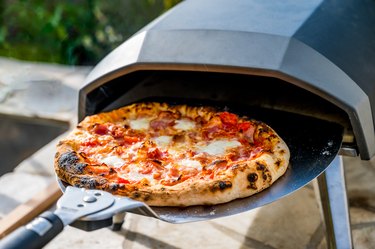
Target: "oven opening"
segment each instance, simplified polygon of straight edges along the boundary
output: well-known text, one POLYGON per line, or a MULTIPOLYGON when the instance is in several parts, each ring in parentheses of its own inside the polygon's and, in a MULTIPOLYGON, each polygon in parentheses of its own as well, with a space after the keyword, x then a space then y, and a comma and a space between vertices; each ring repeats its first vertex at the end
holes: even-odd
MULTIPOLYGON (((116 109, 128 104, 145 100, 172 101, 200 105, 209 104, 232 107, 239 107, 246 112, 246 108, 263 108, 299 114, 337 123, 344 126, 344 144, 355 147, 354 136, 348 115, 345 111, 328 101, 306 90, 278 78, 261 76, 228 73, 187 71, 163 71, 146 70, 142 71, 136 71, 114 79, 106 83, 87 94, 85 103, 84 116, 104 111, 116 109)), ((252 113, 246 113, 250 118, 252 113)))

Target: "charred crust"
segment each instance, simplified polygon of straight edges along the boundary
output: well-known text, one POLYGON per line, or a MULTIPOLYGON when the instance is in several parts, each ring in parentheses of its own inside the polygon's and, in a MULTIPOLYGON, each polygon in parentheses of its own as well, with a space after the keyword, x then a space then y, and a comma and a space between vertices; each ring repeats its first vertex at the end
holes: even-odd
POLYGON ((84 169, 87 165, 86 163, 81 163, 79 162, 79 158, 75 152, 72 151, 61 154, 57 160, 59 168, 63 169, 62 170, 70 172, 76 174, 82 174, 84 169))
POLYGON ((230 169, 235 170, 237 169, 241 166, 238 164, 236 164, 230 167, 232 168, 230 169))
POLYGON ((263 132, 266 133, 270 132, 270 128, 268 126, 264 125, 263 125, 259 128, 259 132, 263 132))
POLYGON ((151 195, 149 194, 145 194, 143 199, 144 201, 148 201, 151 200, 151 195))
POLYGON ((278 138, 276 134, 273 134, 269 136, 270 141, 271 140, 276 139, 278 138))
POLYGON ((282 162, 279 158, 275 163, 275 164, 277 167, 278 168, 279 168, 282 162))
POLYGON ((272 177, 269 171, 265 165, 259 162, 256 162, 257 166, 257 170, 262 172, 262 178, 265 182, 267 179, 269 183, 270 182, 272 181, 272 177))
POLYGON ((266 173, 263 173, 262 176, 263 180, 267 180, 267 178, 268 178, 266 173))
POLYGON ((273 154, 273 151, 270 147, 270 149, 263 149, 262 153, 266 153, 273 154))
POLYGON ((224 190, 232 187, 232 183, 229 181, 221 181, 217 182, 210 188, 211 192, 215 192, 219 190, 221 191, 225 191, 224 190))
POLYGON ((97 181, 98 185, 99 185, 104 187, 108 182, 108 180, 104 178, 98 178, 97 181))
POLYGON ((97 186, 97 182, 98 183, 96 179, 92 177, 88 177, 87 176, 80 178, 80 180, 79 187, 90 188, 88 189, 93 189, 97 186))
POLYGON ((76 153, 71 151, 69 152, 63 153, 58 159, 58 166, 63 169, 69 169, 72 165, 76 164, 79 160, 79 159, 76 153))
POLYGON ((84 158, 86 159, 87 157, 85 153, 84 152, 80 152, 79 155, 84 158))
POLYGON ((255 182, 251 182, 247 187, 249 189, 257 190, 257 186, 255 182))
POLYGON ((56 152, 54 157, 57 159, 60 155, 60 153, 58 152, 56 152))
POLYGON ((139 199, 137 198, 141 197, 141 194, 138 192, 134 192, 132 195, 132 197, 135 199, 139 199))
POLYGON ((268 182, 271 182, 272 181, 272 177, 269 171, 265 171, 267 172, 263 172, 262 176, 264 181, 268 180, 268 182))
POLYGON ((117 183, 110 183, 108 187, 110 189, 108 190, 115 191, 119 188, 119 184, 117 183))
POLYGON ((84 168, 88 165, 85 163, 77 163, 73 165, 74 172, 79 173, 83 173, 84 168))
POLYGON ((211 166, 218 165, 219 166, 225 164, 227 164, 227 160, 216 160, 209 165, 211 166))
POLYGON ((264 171, 266 168, 267 167, 263 164, 259 162, 256 162, 257 166, 256 170, 257 168, 257 170, 264 171))
POLYGON ((251 183, 253 183, 257 181, 258 179, 258 174, 256 173, 250 173, 249 175, 248 173, 247 180, 251 183))
POLYGON ((227 188, 232 186, 232 185, 229 181, 229 184, 225 182, 221 181, 219 183, 219 187, 222 191, 223 190, 227 188))

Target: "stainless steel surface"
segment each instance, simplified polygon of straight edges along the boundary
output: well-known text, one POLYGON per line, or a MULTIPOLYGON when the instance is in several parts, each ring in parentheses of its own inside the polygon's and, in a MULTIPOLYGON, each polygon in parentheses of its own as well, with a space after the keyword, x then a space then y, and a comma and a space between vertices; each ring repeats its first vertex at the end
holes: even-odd
POLYGON ((318 189, 318 195, 320 199, 321 209, 326 231, 326 239, 328 248, 332 249, 334 248, 347 249, 352 248, 352 239, 347 197, 344 172, 342 158, 341 156, 337 156, 323 174, 317 178, 316 185, 318 189))
POLYGON ((31 230, 35 232, 40 236, 42 236, 46 234, 52 227, 52 223, 50 222, 46 219, 42 217, 37 217, 31 222, 26 225, 26 229, 27 229, 31 230))
POLYGON ((84 216, 107 208, 114 204, 115 198, 110 194, 106 192, 97 190, 89 190, 78 188, 68 186, 65 191, 64 195, 58 200, 57 204, 57 208, 54 213, 60 218, 65 226, 70 224, 74 221, 84 216), (85 196, 93 196, 98 200, 90 203, 84 201, 85 196))
MULTIPOLYGON (((115 201, 113 205, 104 210, 86 216, 80 219, 86 221, 91 221, 102 220, 106 219, 111 218, 115 215, 125 212, 129 212, 151 217, 161 219, 149 206, 141 202, 135 201, 129 198, 123 197, 115 197, 115 201)), ((172 223, 176 223, 174 217, 170 217, 170 219, 163 219, 164 221, 172 223)))
POLYGON ((93 196, 84 196, 83 199, 83 201, 88 203, 92 203, 97 201, 97 198, 93 196))
POLYGON ((341 146, 339 153, 339 155, 344 156, 356 157, 358 156, 358 152, 357 149, 352 147, 343 145, 344 146, 341 146))

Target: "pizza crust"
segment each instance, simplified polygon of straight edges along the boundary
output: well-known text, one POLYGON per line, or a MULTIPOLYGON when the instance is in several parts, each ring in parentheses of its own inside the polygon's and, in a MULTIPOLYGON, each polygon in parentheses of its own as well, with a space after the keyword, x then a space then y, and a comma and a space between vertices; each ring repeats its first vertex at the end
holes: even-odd
MULTIPOLYGON (((146 104, 142 103, 120 109, 116 111, 90 116, 80 123, 70 136, 58 144, 54 163, 57 176, 63 181, 71 185, 85 188, 105 190, 116 195, 125 196, 144 202, 152 206, 177 206, 210 205, 228 202, 235 199, 247 197, 257 193, 270 186, 280 177, 284 174, 288 167, 290 154, 287 146, 274 130, 265 124, 257 121, 257 129, 254 133, 254 137, 264 137, 272 146, 266 151, 262 151, 255 159, 240 162, 231 166, 225 171, 217 175, 212 179, 205 179, 192 178, 171 186, 166 186, 160 183, 152 184, 146 181, 136 184, 131 184, 111 182, 108 178, 98 175, 92 175, 85 173, 86 162, 84 156, 76 152, 77 148, 73 138, 87 129, 93 124, 108 122, 114 122, 125 117, 129 119, 146 116, 150 110, 158 109, 164 111, 172 110, 170 105, 156 103, 146 104)), ((182 116, 191 118, 194 120, 199 119, 210 120, 216 113, 212 108, 202 107, 191 107, 184 105, 174 107, 182 116)))

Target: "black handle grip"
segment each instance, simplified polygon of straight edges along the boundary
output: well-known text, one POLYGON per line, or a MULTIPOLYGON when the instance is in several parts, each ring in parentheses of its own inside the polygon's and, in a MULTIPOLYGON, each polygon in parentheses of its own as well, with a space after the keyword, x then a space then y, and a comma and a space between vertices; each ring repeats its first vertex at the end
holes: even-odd
POLYGON ((26 226, 18 228, 18 229, 0 241, 0 249, 17 249, 21 248, 28 249, 36 249, 41 248, 54 238, 58 234, 62 231, 64 227, 63 223, 59 217, 51 212, 48 211, 43 213, 26 226))

